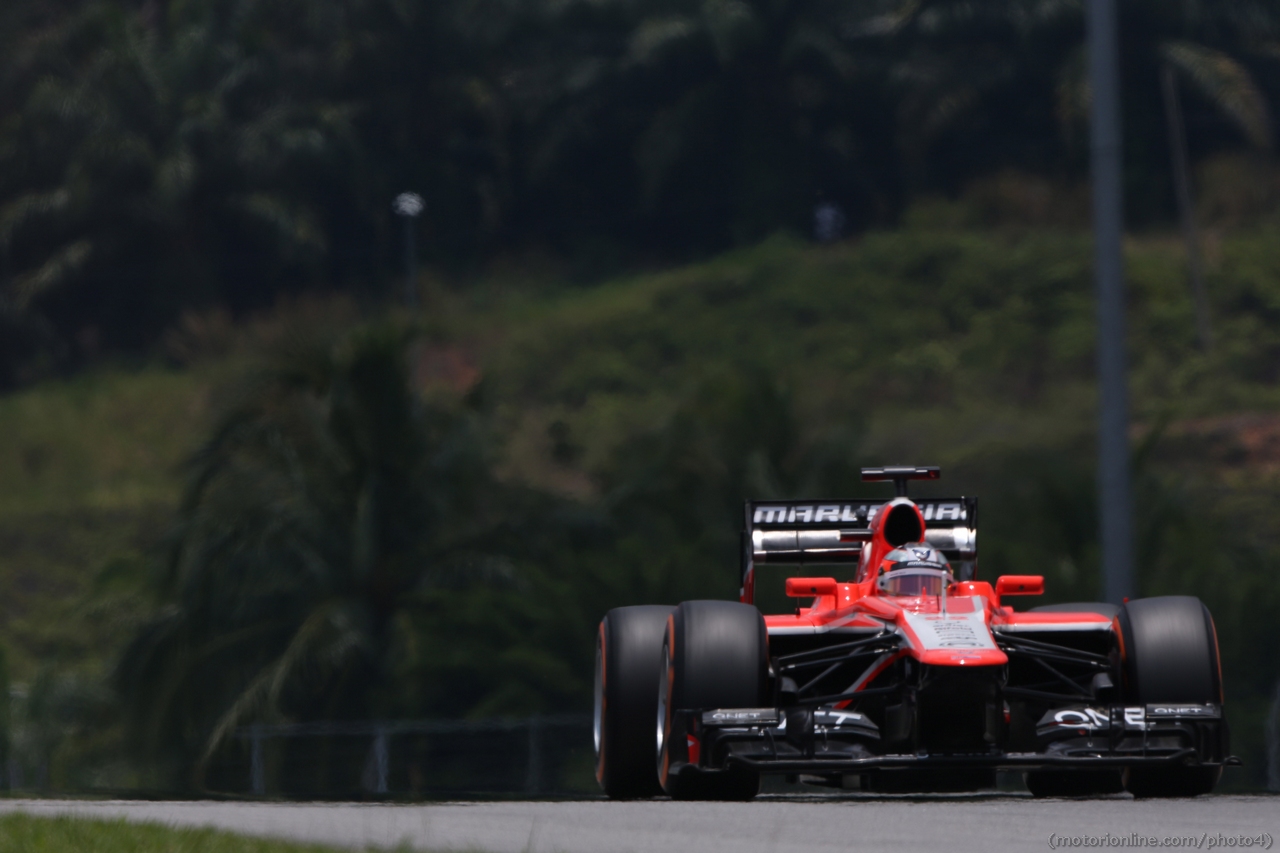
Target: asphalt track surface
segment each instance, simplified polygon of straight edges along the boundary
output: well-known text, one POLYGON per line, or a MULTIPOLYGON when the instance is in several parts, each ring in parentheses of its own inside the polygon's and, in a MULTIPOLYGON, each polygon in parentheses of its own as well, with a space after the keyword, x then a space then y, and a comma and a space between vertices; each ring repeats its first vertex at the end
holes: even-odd
POLYGON ((1270 841, 1280 834, 1280 796, 1214 796, 1189 800, 1135 801, 1126 796, 1089 800, 1033 800, 1024 794, 926 797, 879 797, 867 795, 824 797, 764 796, 751 803, 608 802, 601 800, 492 802, 402 805, 0 800, 0 813, 18 811, 41 815, 60 814, 218 828, 246 834, 323 843, 352 848, 408 846, 416 850, 506 853, 670 853, 677 851, 738 853, 898 851, 949 853, 1067 849, 1116 849, 1133 845, 1134 835, 1177 841, 1166 846, 1207 850, 1272 848, 1270 841), (1051 845, 1052 835, 1068 838, 1051 845))

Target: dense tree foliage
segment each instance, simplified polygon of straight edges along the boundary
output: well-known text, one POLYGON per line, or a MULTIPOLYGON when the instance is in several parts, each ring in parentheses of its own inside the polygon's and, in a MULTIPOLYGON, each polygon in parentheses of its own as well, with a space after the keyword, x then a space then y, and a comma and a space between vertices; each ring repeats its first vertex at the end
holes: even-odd
MULTIPOLYGON (((675 271, 557 295, 505 327, 477 385, 444 396, 408 367, 440 343, 380 325, 274 344, 209 427, 166 550, 146 584, 145 615, 115 674, 138 756, 161 758, 164 785, 184 785, 211 755, 212 785, 243 789, 246 755, 226 735, 252 722, 503 716, 581 710, 589 698, 593 628, 610 606, 735 596, 743 498, 890 494, 859 479, 858 466, 890 459, 926 459, 944 466, 945 482, 920 488, 982 497, 982 577, 1027 571, 1046 575, 1050 601, 1095 600, 1099 584, 1093 473, 1088 242, 1081 236, 1002 237, 903 231, 819 251, 782 239, 675 271)), ((1199 594, 1218 619, 1237 750, 1256 757, 1278 663, 1255 654, 1270 641, 1269 615, 1280 603, 1268 466, 1273 453, 1213 414, 1276 405, 1273 325, 1258 319, 1277 291, 1277 255, 1265 236, 1233 239, 1212 282, 1218 319, 1232 344, 1207 355, 1195 347, 1189 300, 1173 257, 1157 245, 1132 254, 1135 413, 1145 435, 1136 452, 1138 569, 1142 594, 1199 594)), ((317 770, 300 741, 289 766, 307 768, 319 792, 340 793, 358 777, 358 761, 317 770)), ((790 606, 776 573, 759 579, 760 604, 771 613, 790 606)))
MULTIPOLYGON (((145 617, 116 667, 114 684, 131 757, 155 757, 164 786, 192 784, 244 722, 509 714, 580 708, 588 694, 590 630, 614 604, 733 596, 741 499, 859 491, 857 464, 927 447, 965 489, 995 495, 984 523, 986 571, 1044 570, 1062 597, 1094 597, 1097 563, 1088 425, 1092 325, 1084 237, 1042 235, 1017 243, 906 231, 807 256, 785 239, 669 275, 609 285, 508 335, 465 400, 423 394, 411 334, 383 325, 281 343, 226 405, 194 458, 164 554, 130 564, 150 571, 126 593, 145 617), (555 489, 520 470, 522 440, 574 488, 555 489)), ((589 275, 632 263, 686 259, 788 230, 808 232, 817 202, 836 202, 858 231, 947 214, 920 202, 995 179, 1072 189, 1086 178, 1088 101, 1079 0, 10 0, 0 5, 0 385, 11 385, 111 353, 146 353, 187 310, 247 312, 303 290, 340 290, 375 299, 399 265, 403 233, 389 202, 402 189, 423 193, 427 208, 412 232, 433 264, 465 266, 528 251, 568 259, 589 275)), ((1192 157, 1273 145, 1280 4, 1258 0, 1121 3, 1129 215, 1140 224, 1172 216, 1161 70, 1173 68, 1186 101, 1192 157)), ((1154 438, 1140 455, 1141 575, 1146 592, 1198 592, 1233 626, 1222 645, 1248 750, 1276 665, 1253 660, 1277 600, 1272 543, 1243 510, 1202 470, 1169 474, 1154 438)), ((1196 352, 1179 270, 1168 254, 1133 264, 1136 412, 1147 422, 1276 404, 1275 255, 1244 244, 1211 276, 1221 342, 1214 352, 1196 352)), ((27 716, 61 721, 49 708, 104 708, 51 677, 29 696, 27 716)))
POLYGON ((160 606, 126 651, 118 674, 141 745, 180 765, 208 755, 247 719, 359 719, 388 710, 390 655, 416 598, 431 586, 465 587, 470 576, 502 582, 520 548, 509 527, 519 516, 497 490, 468 417, 416 404, 407 379, 403 335, 384 329, 355 332, 338 342, 292 342, 250 382, 191 463, 190 481, 165 560, 150 585, 160 606))
MULTIPOLYGON (((583 260, 589 270, 641 257, 673 258, 754 240, 780 228, 807 231, 818 200, 838 202, 855 228, 893 223, 913 197, 959 189, 976 178, 1012 167, 1067 183, 1080 181, 1088 162, 1081 5, 1073 0, 859 0, 653 0, 605 3, 483 0, 193 0, 11 0, 0 22, 0 311, 6 381, 110 351, 144 351, 184 309, 222 304, 236 311, 266 304, 297 288, 366 288, 396 267, 401 236, 388 202, 397 191, 414 188, 428 199, 418 237, 437 262, 474 262, 506 252, 541 249, 583 260)), ((1280 79, 1274 47, 1280 12, 1272 2, 1221 0, 1175 4, 1146 0, 1123 4, 1124 81, 1131 213, 1141 222, 1171 215, 1165 132, 1157 78, 1163 64, 1176 68, 1190 98, 1188 128, 1197 157, 1230 147, 1271 145, 1270 110, 1280 79)))

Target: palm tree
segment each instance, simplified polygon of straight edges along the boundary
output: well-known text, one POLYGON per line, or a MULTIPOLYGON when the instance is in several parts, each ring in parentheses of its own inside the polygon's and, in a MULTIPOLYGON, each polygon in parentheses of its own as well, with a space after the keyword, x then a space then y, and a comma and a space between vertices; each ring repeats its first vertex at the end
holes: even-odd
POLYGON ((44 317, 69 341, 94 328, 106 346, 143 349, 185 308, 220 305, 236 311, 269 305, 280 292, 316 285, 367 282, 395 253, 390 198, 408 188, 426 194, 432 256, 459 257, 490 246, 503 225, 508 199, 501 55, 525 33, 523 11, 497 6, 480 11, 468 0, 405 4, 394 0, 152 0, 83 0, 47 16, 38 0, 0 10, 0 47, 5 48, 0 83, 0 324, 44 317))
MULTIPOLYGON (((953 180, 966 180, 977 170, 1014 164, 1042 170, 1064 162, 1083 163, 1086 134, 1079 131, 1088 114, 1081 0, 1000 0, 978 4, 964 0, 894 0, 862 32, 895 46, 895 79, 900 101, 900 126, 919 167, 927 161, 954 174, 953 180), (1054 121, 1062 126, 1061 151, 1025 144, 1034 138, 1052 138, 1046 131, 1054 121)), ((1129 184, 1137 188, 1165 171, 1160 70, 1166 66, 1236 130, 1235 140, 1220 128, 1199 132, 1200 141, 1211 146, 1243 140, 1261 149, 1271 146, 1272 132, 1268 106, 1257 75, 1270 61, 1271 46, 1280 30, 1280 10, 1270 3, 1215 0, 1181 3, 1136 0, 1119 5, 1129 184)), ((1139 217, 1152 214, 1139 208, 1139 217)))
MULTIPOLYGON (((557 57, 543 58, 512 74, 514 97, 527 106, 530 143, 522 175, 539 216, 550 210, 578 214, 589 204, 601 210, 593 225, 619 233, 641 234, 645 243, 675 250, 702 249, 751 240, 785 225, 807 230, 817 194, 822 191, 862 212, 884 207, 893 190, 881 177, 894 174, 892 150, 878 143, 885 121, 893 116, 875 87, 882 57, 854 42, 866 5, 819 0, 686 0, 588 11, 569 6, 556 39, 564 46, 557 57)), ((573 227, 560 216, 549 221, 563 233, 573 227)))
POLYGON ((332 343, 295 344, 272 362, 232 406, 191 462, 190 478, 170 548, 153 585, 156 614, 133 638, 119 665, 115 681, 125 698, 134 734, 151 753, 178 755, 178 769, 202 766, 243 723, 258 720, 361 719, 386 708, 390 650, 416 595, 424 588, 496 571, 477 541, 500 548, 502 500, 496 493, 470 419, 417 402, 408 382, 403 332, 371 327, 332 343))
POLYGON ((220 302, 242 307, 261 300, 262 285, 316 271, 328 243, 314 180, 346 142, 350 111, 323 96, 324 77, 307 66, 329 67, 306 54, 342 26, 314 10, 297 20, 306 37, 294 41, 265 37, 273 23, 263 3, 183 3, 157 15, 158 3, 133 13, 108 0, 89 0, 16 42, 4 79, 6 120, 0 132, 0 297, 7 312, 44 314, 72 333, 94 326, 107 345, 144 346, 184 305, 220 302))

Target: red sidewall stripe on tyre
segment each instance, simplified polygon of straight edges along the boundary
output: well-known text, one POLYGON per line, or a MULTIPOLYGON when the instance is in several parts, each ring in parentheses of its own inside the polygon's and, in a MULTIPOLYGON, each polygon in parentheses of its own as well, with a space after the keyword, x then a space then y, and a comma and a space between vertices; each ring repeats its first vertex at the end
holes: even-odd
POLYGON ((675 667, 674 665, 675 627, 675 616, 674 611, 668 618, 665 644, 667 653, 666 677, 667 681, 667 699, 664 717, 664 735, 661 759, 660 780, 661 785, 665 790, 668 784, 670 769, 670 751, 672 724, 675 667))
POLYGON ((605 767, 608 732, 606 725, 608 701, 608 688, 607 675, 608 671, 606 619, 601 621, 598 631, 598 636, 600 664, 601 696, 599 743, 598 753, 596 757, 596 780, 603 787, 605 783, 605 767))

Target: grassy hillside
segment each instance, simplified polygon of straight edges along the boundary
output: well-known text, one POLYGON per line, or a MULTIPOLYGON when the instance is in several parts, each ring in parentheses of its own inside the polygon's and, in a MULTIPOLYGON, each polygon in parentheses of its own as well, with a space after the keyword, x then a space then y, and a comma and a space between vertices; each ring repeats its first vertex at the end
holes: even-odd
MULTIPOLYGON (((957 233, 896 232, 869 236, 859 242, 820 250, 777 240, 697 266, 607 284, 590 291, 569 293, 535 304, 519 303, 519 317, 502 318, 509 337, 490 355, 490 391, 520 433, 544 421, 564 420, 590 468, 627 432, 659 423, 680 396, 727 371, 768 371, 786 381, 811 427, 853 418, 867 423, 870 452, 902 452, 924 446, 941 462, 957 461, 990 445, 1052 442, 1092 428, 1093 310, 1089 240, 1071 236, 997 236, 957 233)), ((1133 243, 1128 251, 1134 417, 1141 423, 1245 410, 1275 410, 1280 404, 1274 356, 1280 343, 1280 257, 1265 234, 1224 243, 1211 279, 1218 347, 1209 355, 1194 348, 1192 310, 1177 244, 1154 240, 1133 243)))
POLYGON ((0 398, 0 513, 0 637, 9 650, 11 676, 22 682, 32 677, 41 663, 91 661, 114 644, 107 625, 93 623, 79 608, 94 576, 112 558, 137 552, 156 542, 168 522, 168 511, 178 495, 178 465, 198 439, 206 414, 206 385, 192 374, 150 369, 136 372, 106 371, 0 398))
MULTIPOLYGON (((421 319, 427 335, 414 373, 426 393, 465 394, 491 416, 503 476, 598 506, 665 505, 669 515, 651 522, 682 545, 654 555, 635 542, 621 558, 642 567, 633 584, 572 602, 585 624, 598 617, 593 609, 640 595, 733 594, 734 504, 743 497, 871 491, 856 481, 857 465, 900 461, 945 466, 940 491, 983 495, 983 575, 1015 570, 1046 574, 1052 601, 1094 598, 1098 587, 1093 494, 1093 308, 1089 242, 1084 236, 905 230, 820 249, 780 238, 697 265, 580 288, 497 278, 437 292, 421 319)), ((1277 637, 1262 612, 1280 606, 1279 541, 1271 510, 1280 485, 1280 248, 1262 232, 1221 239, 1212 245, 1209 281, 1217 346, 1199 351, 1178 243, 1159 238, 1132 240, 1128 247, 1134 436, 1136 448, 1140 579, 1144 594, 1191 592, 1206 598, 1218 618, 1239 751, 1258 757, 1269 694, 1280 673, 1280 656, 1256 654, 1277 637)), ((143 552, 163 534, 180 487, 180 463, 210 425, 210 395, 231 368, 216 360, 194 370, 109 371, 0 398, 0 532, 0 641, 9 647, 15 680, 27 681, 50 659, 72 666, 104 661, 124 639, 125 622, 85 596, 110 560, 143 552)), ((588 663, 565 661, 565 694, 584 690, 588 663)), ((1254 759, 1248 777, 1258 782, 1265 771, 1254 759)))

